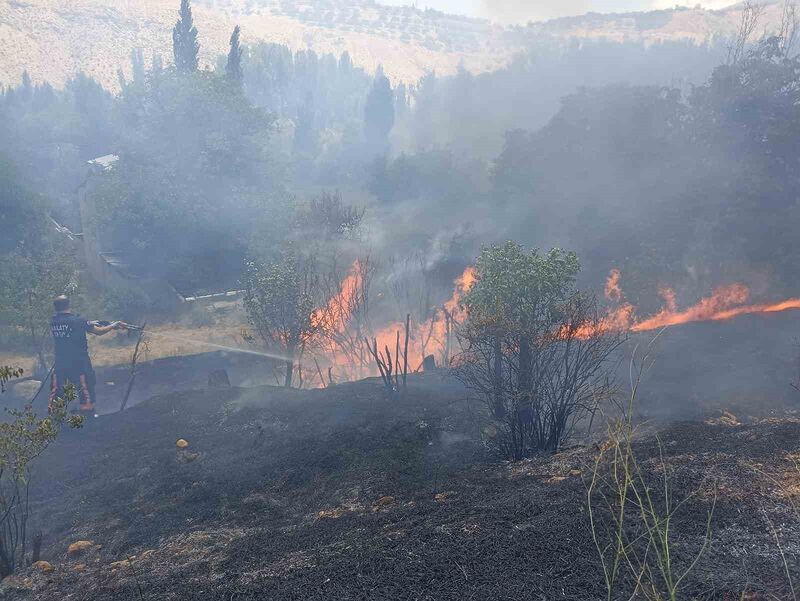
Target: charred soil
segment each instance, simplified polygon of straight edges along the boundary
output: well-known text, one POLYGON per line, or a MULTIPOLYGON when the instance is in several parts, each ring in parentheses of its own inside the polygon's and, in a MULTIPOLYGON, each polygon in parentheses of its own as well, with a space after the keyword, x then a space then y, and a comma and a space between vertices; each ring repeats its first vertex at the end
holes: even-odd
MULTIPOLYGON (((499 461, 488 452, 473 419, 479 408, 465 400, 463 389, 436 376, 415 377, 406 400, 387 400, 378 382, 366 381, 311 392, 270 388, 198 390, 156 397, 121 413, 95 419, 82 430, 66 432, 38 463, 32 488, 33 514, 45 540, 42 556, 53 568, 31 567, 0 586, 3 598, 44 600, 194 599, 201 600, 296 600, 605 599, 603 578, 589 525, 586 491, 597 446, 574 446, 556 455, 512 463, 499 461), (83 550, 67 549, 78 540, 93 542, 83 550), (175 445, 179 438, 189 442, 185 449, 175 445)), ((677 423, 639 441, 636 449, 643 465, 657 476, 662 456, 674 470, 673 487, 676 498, 692 495, 673 525, 675 561, 689 560, 701 545, 712 500, 706 489, 713 479, 716 491, 711 544, 683 590, 687 599, 791 598, 781 552, 791 573, 800 575, 800 520, 794 508, 800 492, 800 421, 788 419, 741 424, 730 418, 716 423, 677 423)))

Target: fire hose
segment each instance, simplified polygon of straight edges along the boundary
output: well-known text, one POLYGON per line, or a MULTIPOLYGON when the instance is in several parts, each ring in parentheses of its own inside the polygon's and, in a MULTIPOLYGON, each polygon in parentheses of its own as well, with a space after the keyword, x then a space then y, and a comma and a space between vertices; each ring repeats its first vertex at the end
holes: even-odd
POLYGON ((48 372, 48 373, 43 380, 36 393, 28 405, 32 406, 38 397, 45 385, 50 379, 52 375, 56 365, 53 365, 48 372))
POLYGON ((91 324, 102 327, 106 327, 115 323, 120 324, 125 330, 136 331, 142 331, 145 327, 126 323, 121 321, 117 322, 103 321, 92 321, 91 324))

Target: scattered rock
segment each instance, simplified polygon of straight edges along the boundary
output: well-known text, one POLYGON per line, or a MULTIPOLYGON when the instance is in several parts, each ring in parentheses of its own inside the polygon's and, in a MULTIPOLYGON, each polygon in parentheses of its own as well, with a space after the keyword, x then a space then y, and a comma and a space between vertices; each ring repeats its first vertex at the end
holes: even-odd
POLYGON ((423 372, 436 372, 437 368, 436 360, 434 355, 429 355, 423 358, 423 372))
POLYGON ((46 561, 42 560, 33 563, 32 568, 37 570, 43 573, 49 573, 55 571, 53 565, 46 561))
POLYGON ((144 561, 148 559, 153 555, 155 551, 151 549, 150 550, 146 550, 141 553, 138 558, 140 561, 144 561))
POLYGON ((22 578, 18 576, 14 575, 9 575, 2 580, 2 587, 17 590, 22 590, 31 588, 32 584, 32 578, 22 578))
POLYGON ((717 418, 713 418, 706 420, 706 423, 712 425, 737 426, 741 426, 742 422, 738 418, 737 416, 728 411, 723 411, 721 415, 717 418))
POLYGON ((178 439, 176 443, 176 447, 180 449, 186 449, 189 445, 188 441, 185 441, 187 440, 180 438, 182 439, 178 439))
POLYGON ((68 555, 77 555, 82 553, 90 549, 95 545, 92 541, 81 540, 83 541, 78 541, 69 545, 67 552, 68 555))
POLYGON ((434 498, 436 502, 442 503, 455 496, 457 494, 453 491, 447 491, 440 493, 436 494, 434 498))
POLYGON ((178 454, 177 460, 179 463, 186 464, 190 463, 196 460, 200 457, 201 453, 195 453, 184 451, 178 454))
POLYGON ((466 523, 462 528, 463 532, 468 535, 472 535, 478 532, 480 526, 476 523, 466 523))
POLYGON ((346 510, 340 507, 338 508, 322 510, 316 513, 316 517, 318 520, 327 519, 337 519, 343 516, 346 512, 346 510))
POLYGON ((74 565, 73 570, 76 572, 82 572, 86 570, 88 565, 81 563, 74 565))
POLYGON ((116 561, 109 564, 109 566, 112 570, 116 570, 130 567, 131 563, 129 559, 124 560, 116 561))

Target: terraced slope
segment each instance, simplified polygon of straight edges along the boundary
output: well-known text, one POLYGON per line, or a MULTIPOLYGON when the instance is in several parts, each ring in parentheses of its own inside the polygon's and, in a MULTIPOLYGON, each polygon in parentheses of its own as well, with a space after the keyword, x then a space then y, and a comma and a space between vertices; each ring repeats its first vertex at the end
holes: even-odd
MULTIPOLYGON (((218 55, 226 51, 230 32, 235 24, 241 24, 246 44, 262 40, 287 44, 293 49, 310 48, 320 53, 351 53, 355 63, 371 71, 382 63, 392 80, 412 82, 431 70, 443 75, 454 72, 460 64, 475 72, 495 69, 507 63, 512 56, 544 36, 594 38, 613 40, 641 40, 647 43, 687 39, 699 43, 735 32, 739 21, 739 7, 716 11, 682 8, 641 13, 609 15, 592 14, 517 27, 505 27, 485 21, 407 7, 387 7, 370 0, 194 0, 195 21, 200 32, 202 63, 212 66, 218 55)), ((81 69, 113 89, 117 86, 117 69, 128 70, 131 49, 142 48, 171 60, 171 29, 177 16, 178 0, 0 0, 0 83, 17 83, 26 68, 35 82, 46 80, 58 85, 81 69)), ((765 14, 764 25, 770 28, 779 20, 780 5, 773 1, 765 14)))

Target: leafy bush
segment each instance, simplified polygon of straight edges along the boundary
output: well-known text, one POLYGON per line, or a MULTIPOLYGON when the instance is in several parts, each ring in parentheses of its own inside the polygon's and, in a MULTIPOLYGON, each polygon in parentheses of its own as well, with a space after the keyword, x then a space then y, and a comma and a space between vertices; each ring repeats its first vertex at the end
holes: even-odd
POLYGON ((608 394, 612 368, 609 361, 620 342, 620 336, 604 331, 593 297, 575 291, 574 284, 579 265, 576 255, 555 249, 542 257, 537 251, 527 252, 518 244, 509 242, 504 245, 486 248, 476 262, 477 281, 463 299, 469 317, 460 334, 463 351, 457 359, 457 374, 466 386, 486 402, 497 433, 492 442, 505 457, 517 460, 533 452, 555 452, 580 420, 595 410, 598 402, 608 394))
POLYGON ((14 368, 7 366, 0 366, 0 392, 5 392, 5 384, 10 380, 17 377, 21 376, 24 371, 20 368, 14 368))
POLYGON ((289 250, 273 260, 251 260, 248 264, 244 284, 244 305, 250 322, 267 350, 281 353, 285 363, 285 387, 292 386, 295 361, 301 359, 319 326, 314 319, 314 312, 319 292, 319 280, 314 259, 289 250))
MULTIPOLYGON (((20 410, 7 410, 10 419, 0 424, 0 578, 14 573, 18 566, 26 561, 27 542, 28 538, 27 526, 30 515, 29 488, 32 464, 57 437, 63 425, 67 424, 71 427, 80 427, 84 421, 81 416, 68 414, 68 405, 77 398, 73 385, 66 385, 64 394, 50 403, 47 417, 40 419, 29 405, 20 410)), ((0 381, 20 371, 4 367, 0 371, 0 381)))

